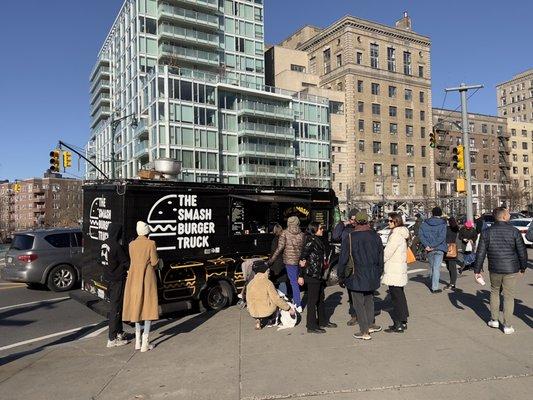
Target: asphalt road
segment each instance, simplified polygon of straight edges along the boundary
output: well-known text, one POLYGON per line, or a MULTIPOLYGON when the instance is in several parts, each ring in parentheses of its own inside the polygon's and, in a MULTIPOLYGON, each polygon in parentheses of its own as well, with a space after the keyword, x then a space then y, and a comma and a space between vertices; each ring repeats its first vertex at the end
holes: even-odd
POLYGON ((25 285, 0 281, 0 358, 21 353, 30 353, 51 345, 79 339, 85 336, 95 333, 104 333, 102 329, 105 325, 104 319, 89 309, 69 298, 68 293, 58 293, 45 290, 38 290, 28 289, 25 285))

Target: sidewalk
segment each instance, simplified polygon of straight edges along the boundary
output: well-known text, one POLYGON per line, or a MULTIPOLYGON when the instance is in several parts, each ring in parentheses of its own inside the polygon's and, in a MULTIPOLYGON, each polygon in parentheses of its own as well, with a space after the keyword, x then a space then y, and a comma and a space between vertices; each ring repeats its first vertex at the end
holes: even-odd
MULTIPOLYGON (((337 286, 327 289, 328 312, 333 312, 332 320, 340 325, 323 335, 306 334, 304 323, 293 329, 278 332, 274 329, 254 330, 254 324, 247 311, 232 307, 218 313, 188 316, 179 320, 158 322, 154 335, 156 350, 146 353, 134 352, 132 345, 113 349, 105 349, 106 336, 65 344, 17 359, 0 367, 0 391, 2 399, 96 399, 100 400, 161 399, 281 399, 303 398, 329 400, 362 398, 369 399, 494 399, 498 398, 529 399, 533 390, 533 309, 533 272, 530 268, 519 285, 515 314, 516 334, 507 336, 500 331, 486 327, 489 288, 476 285, 470 272, 459 278, 458 285, 464 293, 430 294, 421 275, 412 277, 406 290, 411 314, 408 331, 402 334, 376 333, 371 341, 357 341, 350 336, 355 329, 346 326, 347 314, 346 295, 337 286)), ((388 313, 384 310, 376 322, 385 327, 391 323, 388 313)), ((380 298, 384 298, 386 291, 382 286, 380 298)))

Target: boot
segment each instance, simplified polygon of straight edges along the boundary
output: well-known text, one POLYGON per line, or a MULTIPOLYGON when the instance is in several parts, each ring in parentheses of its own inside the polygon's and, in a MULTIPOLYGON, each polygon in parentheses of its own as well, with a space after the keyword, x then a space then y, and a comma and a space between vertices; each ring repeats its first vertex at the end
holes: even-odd
POLYGON ((135 350, 141 350, 141 336, 140 332, 136 332, 135 335, 135 350))
POLYGON ((390 327, 384 330, 384 331, 388 333, 403 333, 404 331, 403 327, 401 322, 395 321, 394 321, 392 326, 388 326, 390 327))
POLYGON ((142 338, 141 352, 146 352, 153 349, 153 345, 150 345, 149 342, 149 335, 144 334, 143 333, 142 338))

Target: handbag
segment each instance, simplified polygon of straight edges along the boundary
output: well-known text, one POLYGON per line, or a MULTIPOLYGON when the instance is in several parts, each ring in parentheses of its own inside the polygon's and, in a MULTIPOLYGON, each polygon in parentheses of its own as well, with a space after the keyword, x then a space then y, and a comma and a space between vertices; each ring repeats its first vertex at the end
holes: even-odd
POLYGON ((456 243, 448 243, 448 245, 447 252, 445 257, 449 259, 452 259, 457 258, 457 247, 456 243))
POLYGON ((416 258, 413 252, 409 246, 407 246, 406 259, 406 263, 409 264, 414 263, 416 260, 416 258))
POLYGON ((349 257, 344 273, 344 279, 348 278, 354 273, 355 265, 352 253, 352 247, 351 234, 348 235, 349 239, 349 257))

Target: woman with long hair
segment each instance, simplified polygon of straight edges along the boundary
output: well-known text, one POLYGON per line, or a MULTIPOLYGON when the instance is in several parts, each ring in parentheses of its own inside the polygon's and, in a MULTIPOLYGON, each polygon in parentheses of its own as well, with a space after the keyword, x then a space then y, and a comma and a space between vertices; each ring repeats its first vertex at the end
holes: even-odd
POLYGON ((323 272, 324 262, 326 255, 326 246, 322 238, 326 228, 317 222, 311 222, 308 226, 305 244, 301 252, 298 284, 302 286, 307 283, 308 304, 307 305, 307 318, 306 325, 308 333, 325 333, 325 327, 330 328, 336 327, 337 325, 326 320, 324 299, 325 297, 324 293, 325 283, 323 279, 323 272))
MULTIPOLYGON (((270 267, 270 278, 279 291, 286 295, 288 294, 287 287, 287 273, 283 262, 283 258, 281 254, 279 254, 270 267)), ((272 227, 272 232, 274 235, 271 245, 271 255, 275 252, 278 246, 280 236, 283 231, 283 227, 277 223, 272 227)))
POLYGON ((407 325, 409 313, 406 299, 404 289, 408 281, 407 270, 407 241, 410 235, 408 229, 404 226, 402 217, 397 213, 390 213, 388 220, 389 227, 391 231, 384 252, 384 271, 382 283, 389 286, 389 292, 393 308, 391 315, 394 324, 384 331, 390 333, 401 333, 407 329, 407 325))
POLYGON ((457 247, 456 242, 459 230, 459 225, 454 217, 450 217, 448 220, 446 235, 446 241, 449 250, 447 254, 445 254, 445 261, 450 277, 450 281, 444 288, 444 290, 455 290, 456 286, 457 276, 457 247))

